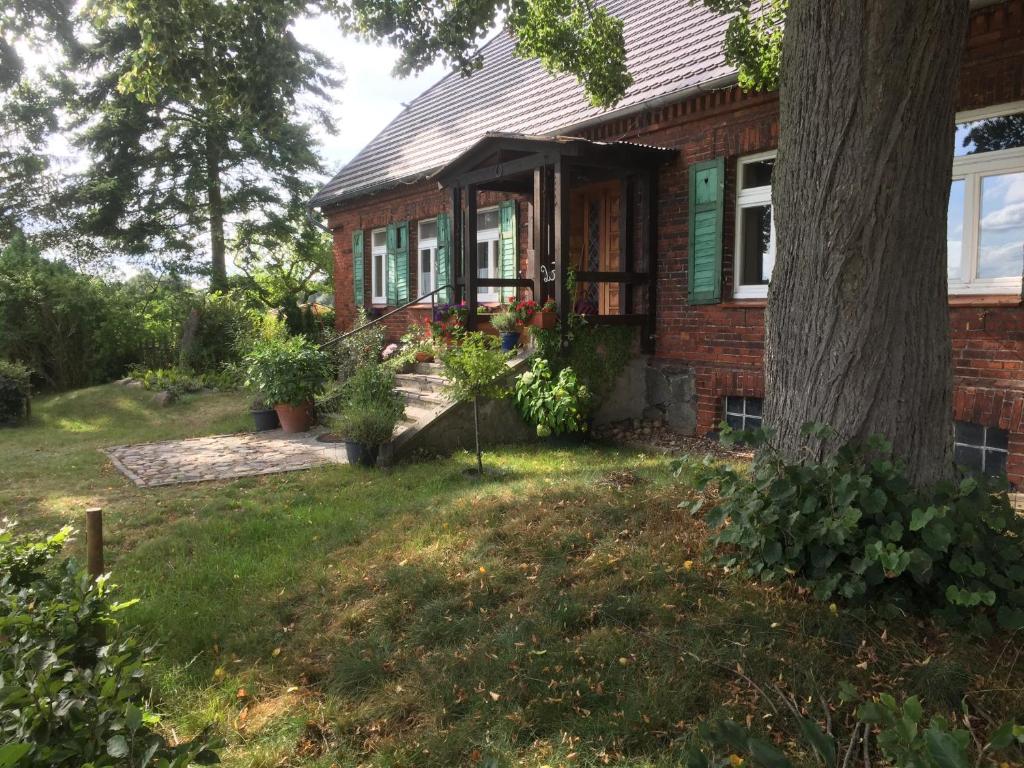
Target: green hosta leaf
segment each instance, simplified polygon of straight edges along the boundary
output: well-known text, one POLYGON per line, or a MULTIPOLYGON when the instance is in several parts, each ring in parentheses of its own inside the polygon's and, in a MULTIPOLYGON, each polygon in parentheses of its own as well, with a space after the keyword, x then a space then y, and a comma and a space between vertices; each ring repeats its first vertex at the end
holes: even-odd
POLYGON ((930 726, 924 733, 925 742, 929 756, 937 768, 969 768, 969 763, 965 747, 951 733, 930 726))
POLYGON ((750 738, 748 741, 748 747, 751 757, 755 764, 767 768, 792 768, 792 764, 784 754, 767 741, 757 738, 750 738))
POLYGON ((0 746, 0 768, 12 768, 17 765, 22 758, 30 752, 31 745, 23 743, 11 743, 0 746))

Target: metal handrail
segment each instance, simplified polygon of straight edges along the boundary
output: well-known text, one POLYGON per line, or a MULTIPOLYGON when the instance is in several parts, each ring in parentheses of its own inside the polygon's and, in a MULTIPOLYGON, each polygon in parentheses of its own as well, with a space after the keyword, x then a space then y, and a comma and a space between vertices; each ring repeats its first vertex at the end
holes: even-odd
POLYGON ((338 335, 320 345, 319 349, 323 350, 367 329, 391 316, 408 308, 421 303, 429 297, 431 308, 431 319, 434 315, 436 294, 454 288, 451 284, 446 284, 418 297, 375 318, 362 325, 347 332, 338 335))

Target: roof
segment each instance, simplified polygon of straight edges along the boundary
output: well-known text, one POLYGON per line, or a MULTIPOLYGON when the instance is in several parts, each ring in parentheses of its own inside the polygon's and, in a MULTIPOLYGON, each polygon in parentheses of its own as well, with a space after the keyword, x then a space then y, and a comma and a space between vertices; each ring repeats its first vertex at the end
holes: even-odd
POLYGON ((460 180, 464 174, 481 178, 471 183, 481 183, 485 189, 487 180, 506 178, 510 174, 529 172, 532 185, 532 168, 552 163, 560 156, 572 156, 583 162, 598 166, 614 164, 637 167, 652 166, 664 162, 678 153, 675 149, 624 141, 596 141, 574 136, 533 136, 503 132, 488 132, 464 152, 429 177, 446 187, 460 180))
POLYGON ((724 62, 722 44, 728 19, 687 0, 605 0, 605 8, 624 22, 628 69, 635 81, 618 105, 610 111, 591 107, 574 76, 551 77, 535 59, 525 60, 513 56, 514 41, 503 31, 482 48, 484 66, 467 78, 453 72, 420 95, 344 167, 311 199, 311 206, 322 207, 426 178, 453 160, 491 131, 549 136, 595 119, 607 119, 657 100, 734 77, 736 72, 724 62))

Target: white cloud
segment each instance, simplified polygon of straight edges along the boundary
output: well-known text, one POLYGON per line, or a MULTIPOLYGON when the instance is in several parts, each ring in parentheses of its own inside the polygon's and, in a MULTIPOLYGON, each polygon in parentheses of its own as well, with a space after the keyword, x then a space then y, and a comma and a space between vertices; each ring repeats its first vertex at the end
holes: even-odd
POLYGON ((1018 242, 994 246, 980 245, 978 278, 1019 277, 1024 269, 1024 243, 1018 242))
POLYGON ((1019 227, 1024 227, 1024 202, 1005 205, 983 217, 981 224, 983 229, 988 230, 1000 230, 1013 229, 1019 227))

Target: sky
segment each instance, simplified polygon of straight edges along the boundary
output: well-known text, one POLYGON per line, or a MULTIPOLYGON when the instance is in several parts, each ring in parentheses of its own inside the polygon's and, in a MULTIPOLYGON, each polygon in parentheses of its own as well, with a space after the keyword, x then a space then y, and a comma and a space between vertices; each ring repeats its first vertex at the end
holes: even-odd
POLYGON ((328 171, 332 176, 397 115, 402 107, 446 74, 441 64, 435 64, 417 76, 401 79, 391 75, 398 53, 392 48, 362 42, 343 36, 335 20, 323 17, 301 19, 294 27, 296 37, 302 42, 329 56, 343 68, 345 83, 334 95, 331 106, 338 133, 333 136, 321 134, 318 138, 328 171))

